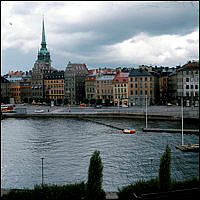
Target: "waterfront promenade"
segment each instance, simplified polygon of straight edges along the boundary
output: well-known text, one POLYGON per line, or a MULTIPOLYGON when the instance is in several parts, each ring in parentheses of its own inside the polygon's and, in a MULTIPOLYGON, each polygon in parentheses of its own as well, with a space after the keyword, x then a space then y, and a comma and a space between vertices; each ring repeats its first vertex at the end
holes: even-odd
MULTIPOLYGON (((126 108, 120 107, 104 107, 100 108, 88 107, 75 106, 69 107, 56 106, 52 107, 48 106, 23 105, 19 104, 20 105, 16 105, 16 108, 26 108, 26 114, 22 114, 14 113, 3 114, 4 116, 9 117, 62 117, 77 118, 75 117, 82 118, 120 118, 130 118, 136 119, 134 118, 141 119, 146 118, 146 110, 145 106, 135 106, 126 108), (40 113, 35 111, 43 111, 40 113)), ((181 120, 181 106, 149 106, 147 110, 148 119, 165 120, 181 120)), ((183 114, 184 119, 188 119, 199 120, 199 107, 184 107, 184 116, 183 114)))

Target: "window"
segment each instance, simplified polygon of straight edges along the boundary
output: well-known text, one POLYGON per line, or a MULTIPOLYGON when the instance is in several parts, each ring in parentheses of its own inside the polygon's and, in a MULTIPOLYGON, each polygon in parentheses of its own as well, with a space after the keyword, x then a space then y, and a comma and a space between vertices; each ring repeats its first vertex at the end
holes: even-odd
POLYGON ((198 89, 198 85, 195 85, 195 89, 198 89))
POLYGON ((147 90, 145 90, 145 95, 147 95, 147 90))
POLYGON ((143 95, 143 91, 141 89, 140 91, 140 95, 143 95))
POLYGON ((131 95, 133 95, 133 90, 131 90, 131 95))
POLYGON ((135 94, 136 96, 138 94, 136 89, 135 94))
POLYGON ((137 88, 137 82, 135 85, 135 88, 137 88))
POLYGON ((186 78, 186 82, 189 82, 189 78, 186 78))
POLYGON ((186 89, 189 89, 189 85, 186 85, 186 89))
POLYGON ((133 84, 131 84, 131 88, 133 88, 133 84))
POLYGON ((191 89, 193 89, 193 85, 191 85, 191 89))

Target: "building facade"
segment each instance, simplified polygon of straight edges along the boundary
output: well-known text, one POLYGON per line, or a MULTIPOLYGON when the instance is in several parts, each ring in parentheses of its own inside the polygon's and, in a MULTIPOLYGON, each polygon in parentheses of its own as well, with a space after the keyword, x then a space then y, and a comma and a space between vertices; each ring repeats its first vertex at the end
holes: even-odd
POLYGON ((96 75, 90 74, 92 75, 88 75, 85 79, 85 85, 86 99, 88 99, 90 101, 93 99, 97 100, 96 99, 96 75))
POLYGON ((98 102, 98 98, 103 104, 113 104, 113 82, 115 75, 111 74, 103 74, 100 76, 96 77, 96 98, 98 102))
POLYGON ((10 91, 10 85, 9 87, 10 83, 7 79, 2 76, 1 77, 1 103, 3 102, 5 103, 9 103, 10 91))
POLYGON ((170 95, 171 95, 173 99, 173 103, 178 103, 180 106, 181 102, 182 97, 183 99, 184 105, 187 106, 198 106, 199 104, 199 62, 188 62, 188 63, 177 69, 176 72, 169 75, 169 87, 170 95))
POLYGON ((88 70, 86 65, 84 64, 76 64, 69 62, 65 70, 64 77, 65 82, 64 91, 66 101, 70 104, 80 104, 85 98, 85 79, 88 74, 88 70))
POLYGON ((156 104, 157 103, 158 95, 159 84, 158 77, 157 77, 150 73, 144 70, 140 69, 133 69, 129 74, 128 82, 129 86, 129 104, 130 106, 139 105, 145 105, 146 103, 146 97, 148 105, 156 104))
POLYGON ((20 103, 24 102, 28 103, 30 98, 32 98, 31 80, 31 73, 29 72, 24 72, 20 73, 15 73, 17 74, 12 73, 11 75, 8 75, 7 80, 8 80, 10 84, 9 85, 9 96, 10 98, 14 98, 15 103, 20 103))
POLYGON ((113 83, 113 94, 114 104, 115 106, 126 105, 128 106, 128 77, 129 73, 122 72, 118 72, 114 78, 113 83))
POLYGON ((53 72, 46 75, 44 79, 45 95, 45 99, 52 100, 55 102, 60 104, 63 103, 64 99, 64 71, 53 71, 53 72))

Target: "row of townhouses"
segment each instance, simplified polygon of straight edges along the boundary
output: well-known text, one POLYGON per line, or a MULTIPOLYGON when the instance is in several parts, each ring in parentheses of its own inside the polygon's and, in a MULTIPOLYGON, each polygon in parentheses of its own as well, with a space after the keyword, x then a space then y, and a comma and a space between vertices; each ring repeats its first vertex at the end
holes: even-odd
POLYGON ((92 69, 88 69, 86 64, 78 64, 69 62, 64 70, 58 70, 51 66, 50 52, 48 51, 45 36, 44 20, 43 19, 42 30, 42 39, 41 46, 32 70, 25 72, 9 72, 7 75, 1 76, 1 100, 8 103, 10 98, 14 98, 15 103, 27 102, 31 103, 32 101, 49 102, 53 101, 59 104, 79 104, 81 103, 115 105, 115 106, 124 105, 134 106, 135 105, 145 105, 146 101, 150 105, 172 103, 176 103, 180 104, 182 97, 184 100, 184 104, 191 105, 198 105, 199 97, 199 61, 190 61, 182 66, 178 66, 175 68, 164 67, 140 66, 136 69, 132 68, 120 68, 112 69, 106 68, 92 69))

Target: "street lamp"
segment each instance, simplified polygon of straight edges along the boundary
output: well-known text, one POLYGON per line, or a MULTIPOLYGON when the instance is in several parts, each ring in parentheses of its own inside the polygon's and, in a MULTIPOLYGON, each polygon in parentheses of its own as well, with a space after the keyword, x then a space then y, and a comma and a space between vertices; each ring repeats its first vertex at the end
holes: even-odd
POLYGON ((43 171, 43 163, 44 157, 41 158, 42 162, 42 188, 43 186, 43 178, 44 180, 43 171))

